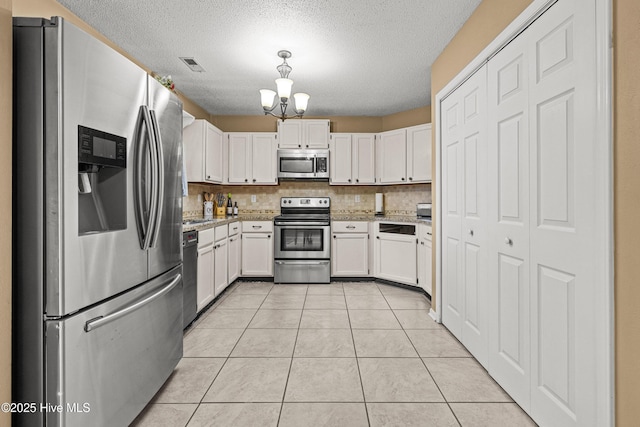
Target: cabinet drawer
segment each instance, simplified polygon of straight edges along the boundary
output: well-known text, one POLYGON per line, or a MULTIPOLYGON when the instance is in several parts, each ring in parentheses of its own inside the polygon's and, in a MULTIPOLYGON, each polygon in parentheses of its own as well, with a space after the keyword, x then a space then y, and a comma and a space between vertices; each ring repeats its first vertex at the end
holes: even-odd
POLYGON ((335 233, 368 233, 368 223, 360 221, 361 222, 353 221, 333 221, 332 224, 332 231, 335 233))
POLYGON ((225 225, 221 226, 215 227, 215 240, 216 242, 222 240, 226 238, 228 234, 228 229, 227 225, 225 225))
POLYGON ((214 228, 210 228, 210 229, 203 230, 198 232, 198 248, 200 248, 208 245, 213 244, 213 243, 215 239, 215 232, 214 228))
POLYGON ((228 225, 228 234, 230 237, 235 235, 239 233, 241 228, 241 223, 239 222, 233 222, 228 225))
POLYGON ((268 233, 273 232, 273 222, 269 221, 242 221, 242 232, 244 233, 259 232, 263 233, 268 232, 268 233))

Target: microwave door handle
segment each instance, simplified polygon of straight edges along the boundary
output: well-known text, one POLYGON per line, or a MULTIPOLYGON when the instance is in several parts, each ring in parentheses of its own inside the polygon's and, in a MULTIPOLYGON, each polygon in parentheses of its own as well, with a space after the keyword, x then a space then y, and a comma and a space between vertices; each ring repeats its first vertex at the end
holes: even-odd
POLYGON ((314 177, 317 177, 317 154, 314 154, 313 160, 313 173, 314 177))
POLYGON ((151 248, 155 247, 157 242, 160 226, 163 206, 164 194, 164 157, 161 136, 156 116, 154 111, 150 109, 150 115, 153 131, 154 141, 156 149, 156 175, 155 179, 157 190, 157 200, 155 216, 155 225, 150 243, 151 248))

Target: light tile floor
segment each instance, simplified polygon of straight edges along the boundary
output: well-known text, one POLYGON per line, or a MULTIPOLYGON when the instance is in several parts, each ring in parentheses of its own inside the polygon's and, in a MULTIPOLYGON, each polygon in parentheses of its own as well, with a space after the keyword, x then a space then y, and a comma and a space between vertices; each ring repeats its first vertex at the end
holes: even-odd
POLYGON ((132 425, 139 426, 296 426, 535 426, 534 422, 522 411, 445 327, 434 322, 428 314, 431 305, 425 296, 414 291, 375 282, 333 283, 329 285, 276 285, 264 282, 237 282, 185 333, 184 357, 165 385, 132 425))

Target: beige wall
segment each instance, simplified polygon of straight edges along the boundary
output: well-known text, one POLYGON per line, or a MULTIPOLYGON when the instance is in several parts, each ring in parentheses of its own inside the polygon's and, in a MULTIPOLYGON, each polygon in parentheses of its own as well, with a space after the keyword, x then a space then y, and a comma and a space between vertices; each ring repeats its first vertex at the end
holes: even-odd
MULTIPOLYGON (((12 225, 11 214, 11 175, 12 165, 11 161, 12 143, 12 85, 8 83, 12 81, 12 27, 11 23, 12 13, 12 5, 11 0, 0 0, 0 73, 5 83, 0 86, 0 153, 0 201, 0 232, 0 283, 0 403, 11 401, 11 257, 11 229, 12 225)), ((10 415, 0 412, 0 426, 10 426, 10 415)))
MULTIPOLYGON (((431 106, 426 106, 385 116, 376 117, 368 116, 305 116, 305 119, 329 119, 331 123, 331 132, 360 133, 374 133, 431 122, 431 106)), ((235 115, 211 115, 210 122, 220 129, 226 132, 275 132, 277 119, 271 116, 235 115)))
MULTIPOLYGON (((640 352, 640 310, 637 305, 640 300, 640 254, 637 248, 640 240, 640 227, 637 220, 640 209, 640 145, 638 141, 640 134, 640 81, 636 73, 640 66, 640 33, 638 25, 640 21, 640 2, 636 0, 612 0, 614 11, 613 22, 614 44, 614 172, 615 330, 615 406, 616 426, 636 426, 640 415, 638 396, 640 392, 640 364, 637 359, 640 352)), ((530 4, 530 0, 484 0, 432 67, 432 105, 436 94, 441 89, 515 17, 530 4)))
POLYGON ((640 418, 640 406, 638 402, 640 394, 640 312, 640 253, 637 243, 640 239, 640 227, 638 221, 640 205, 640 80, 637 73, 640 68, 640 5, 639 0, 614 0, 614 138, 614 198, 615 286, 616 417, 618 426, 628 426, 637 425, 640 418))

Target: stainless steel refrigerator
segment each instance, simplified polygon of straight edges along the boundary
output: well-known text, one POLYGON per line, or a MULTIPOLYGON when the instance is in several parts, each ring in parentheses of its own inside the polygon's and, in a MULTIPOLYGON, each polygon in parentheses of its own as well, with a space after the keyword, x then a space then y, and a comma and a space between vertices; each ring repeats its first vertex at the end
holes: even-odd
POLYGON ((12 418, 15 425, 77 426, 124 426, 131 422, 166 381, 182 356, 182 261, 181 242, 182 202, 180 182, 182 163, 182 104, 178 98, 128 59, 63 19, 14 18, 14 144, 13 249, 13 402, 36 403, 12 418))

